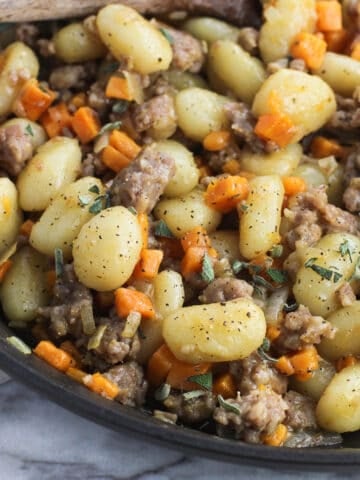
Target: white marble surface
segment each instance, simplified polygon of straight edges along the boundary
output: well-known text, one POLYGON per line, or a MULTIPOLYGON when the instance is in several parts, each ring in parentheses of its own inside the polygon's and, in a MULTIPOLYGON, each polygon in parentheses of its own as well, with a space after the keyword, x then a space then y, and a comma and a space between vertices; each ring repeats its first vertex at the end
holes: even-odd
POLYGON ((318 480, 359 479, 359 473, 344 476, 328 473, 291 473, 287 474, 248 467, 243 467, 195 457, 186 457, 181 453, 134 439, 128 433, 117 434, 74 415, 54 404, 20 384, 12 380, 0 386, 0 480, 184 480, 188 479, 209 480, 295 480, 318 480))

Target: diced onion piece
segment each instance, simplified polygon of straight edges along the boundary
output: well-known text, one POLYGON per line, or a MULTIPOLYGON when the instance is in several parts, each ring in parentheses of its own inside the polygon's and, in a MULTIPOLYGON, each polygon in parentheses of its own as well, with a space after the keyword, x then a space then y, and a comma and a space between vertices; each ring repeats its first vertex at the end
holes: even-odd
POLYGON ((82 324, 83 331, 85 335, 91 335, 95 333, 96 327, 94 318, 92 305, 89 303, 83 303, 85 304, 81 305, 80 312, 82 324))
POLYGON ((121 333, 122 338, 133 338, 140 324, 141 320, 141 315, 139 312, 133 311, 131 312, 130 312, 126 319, 126 321, 122 334, 121 333))
POLYGON ((98 348, 101 342, 103 336, 107 327, 106 325, 102 325, 98 326, 94 334, 89 339, 87 348, 88 350, 92 350, 98 348))
POLYGON ((26 355, 27 355, 31 354, 31 350, 29 346, 22 340, 19 337, 15 336, 11 336, 6 338, 7 342, 22 353, 26 355))

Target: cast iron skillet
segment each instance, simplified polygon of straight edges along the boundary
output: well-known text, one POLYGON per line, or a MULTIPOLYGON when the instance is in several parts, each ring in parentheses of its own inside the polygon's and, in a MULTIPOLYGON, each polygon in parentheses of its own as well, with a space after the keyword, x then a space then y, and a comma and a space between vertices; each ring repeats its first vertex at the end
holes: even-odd
POLYGON ((340 447, 299 449, 277 448, 247 444, 243 442, 224 439, 210 434, 164 423, 141 411, 105 399, 91 392, 63 374, 57 371, 35 356, 22 354, 6 341, 6 337, 13 334, 4 323, 0 321, 0 368, 63 407, 69 410, 115 431, 130 431, 136 435, 184 452, 193 455, 199 455, 240 464, 274 468, 278 470, 327 471, 350 472, 360 466, 360 433, 345 436, 344 444, 340 447))

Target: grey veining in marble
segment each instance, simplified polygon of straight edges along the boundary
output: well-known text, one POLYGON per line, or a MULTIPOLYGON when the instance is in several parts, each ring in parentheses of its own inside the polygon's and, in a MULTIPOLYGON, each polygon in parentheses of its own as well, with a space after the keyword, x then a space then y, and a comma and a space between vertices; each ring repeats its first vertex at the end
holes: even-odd
MULTIPOLYGON (((143 441, 135 440, 129 433, 117 434, 68 412, 14 381, 0 385, 0 480, 185 480, 189 479, 208 480, 295 480, 341 480, 339 475, 322 473, 288 474, 247 467, 242 467, 206 459, 186 457, 181 453, 143 441)), ((353 476, 347 475, 347 479, 358 479, 359 475, 355 471, 353 476)))

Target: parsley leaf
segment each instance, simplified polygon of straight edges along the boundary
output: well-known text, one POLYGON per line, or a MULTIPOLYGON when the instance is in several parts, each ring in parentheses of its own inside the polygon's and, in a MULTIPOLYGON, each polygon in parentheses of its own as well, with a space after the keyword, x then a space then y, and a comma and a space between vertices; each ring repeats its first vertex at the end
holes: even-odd
POLYGON ((154 398, 158 401, 162 401, 166 399, 169 395, 171 390, 171 386, 169 384, 165 383, 155 390, 154 394, 154 398))
POLYGON ((198 398, 205 395, 207 393, 203 390, 196 390, 184 393, 183 394, 183 398, 186 400, 191 400, 197 398, 198 398))
POLYGON ((64 269, 63 252, 62 249, 58 248, 55 248, 54 252, 55 262, 55 268, 56 278, 60 278, 63 273, 64 269))
POLYGON ((349 257, 351 263, 352 261, 352 256, 351 256, 354 251, 352 250, 348 240, 344 240, 340 245, 339 247, 339 251, 342 257, 346 256, 347 254, 349 257))
POLYGON ((206 254, 205 252, 202 263, 201 277, 204 281, 208 283, 212 282, 215 278, 215 275, 213 267, 212 262, 207 252, 206 254))
POLYGON ((285 283, 287 280, 287 276, 285 272, 281 270, 270 268, 267 271, 267 273, 273 281, 279 284, 285 283))
POLYGON ((157 224, 154 232, 155 236, 157 236, 169 238, 175 238, 169 228, 163 220, 160 220, 157 224))
POLYGON ((227 411, 233 413, 240 415, 241 413, 240 409, 238 406, 231 403, 225 400, 222 396, 223 395, 218 395, 218 399, 219 405, 227 411))
POLYGON ((107 123, 102 127, 97 136, 98 137, 105 133, 119 128, 122 124, 122 122, 121 121, 117 121, 115 122, 107 123))
POLYGON ((164 36, 170 44, 170 45, 174 44, 174 40, 172 36, 168 30, 164 28, 160 28, 160 31, 164 36))
POLYGON ((28 123, 25 129, 28 134, 33 137, 34 135, 34 133, 31 125, 29 124, 28 123))
POLYGON ((197 384, 203 388, 207 390, 211 390, 212 388, 213 379, 212 374, 213 373, 209 372, 205 374, 194 375, 187 378, 187 381, 196 383, 197 384))
POLYGON ((94 184, 94 185, 90 187, 88 191, 92 193, 99 194, 100 192, 99 188, 98 186, 94 184))
POLYGON ((310 258, 310 259, 306 261, 304 265, 306 268, 310 268, 320 276, 324 279, 331 281, 331 280, 335 283, 336 283, 341 279, 343 275, 333 270, 322 267, 321 266, 316 264, 317 258, 310 258))

